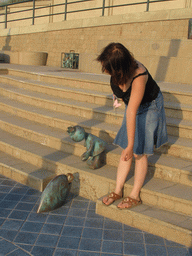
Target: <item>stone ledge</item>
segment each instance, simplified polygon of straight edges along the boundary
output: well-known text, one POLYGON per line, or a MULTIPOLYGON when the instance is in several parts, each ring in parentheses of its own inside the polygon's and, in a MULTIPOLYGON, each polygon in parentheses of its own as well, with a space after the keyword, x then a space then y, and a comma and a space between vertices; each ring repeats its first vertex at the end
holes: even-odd
POLYGON ((98 17, 83 19, 79 19, 60 22, 44 24, 22 27, 4 29, 0 31, 0 36, 14 35, 25 34, 38 33, 52 31, 71 29, 80 28, 94 27, 101 26, 106 26, 120 24, 146 22, 162 21, 169 20, 190 19, 192 16, 192 8, 181 8, 183 9, 162 10, 158 11, 146 12, 130 13, 122 15, 117 15, 105 17, 98 17))

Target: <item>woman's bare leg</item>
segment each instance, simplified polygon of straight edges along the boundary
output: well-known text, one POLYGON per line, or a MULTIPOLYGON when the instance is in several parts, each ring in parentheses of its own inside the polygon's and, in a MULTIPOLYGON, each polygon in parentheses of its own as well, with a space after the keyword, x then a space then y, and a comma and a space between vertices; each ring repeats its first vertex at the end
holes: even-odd
MULTIPOLYGON (((134 181, 134 185, 132 190, 129 196, 134 199, 139 200, 140 200, 140 195, 139 197, 140 192, 145 180, 148 168, 148 160, 147 155, 145 155, 139 156, 135 155, 135 168, 134 181)), ((117 206, 120 208, 125 208, 129 207, 130 204, 128 203, 121 203, 117 206)))
MULTIPOLYGON (((124 184, 126 180, 128 174, 131 168, 132 160, 132 158, 131 158, 127 161, 123 161, 120 157, 120 159, 117 172, 116 183, 116 187, 114 192, 119 195, 122 196, 122 192, 124 184)), ((103 198, 103 203, 107 204, 105 205, 110 205, 114 200, 110 198, 106 197, 103 198)))

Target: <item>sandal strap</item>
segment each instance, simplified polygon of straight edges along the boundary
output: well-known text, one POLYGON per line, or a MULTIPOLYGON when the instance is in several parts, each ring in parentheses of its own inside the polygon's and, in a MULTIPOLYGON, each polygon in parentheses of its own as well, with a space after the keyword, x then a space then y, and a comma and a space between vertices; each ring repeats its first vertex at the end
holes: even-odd
POLYGON ((111 192, 108 196, 108 198, 110 198, 114 200, 117 200, 121 198, 121 196, 113 192, 111 192))
POLYGON ((136 204, 141 203, 141 199, 139 200, 134 199, 128 196, 129 197, 124 198, 122 202, 123 203, 130 203, 132 205, 138 205, 136 204))

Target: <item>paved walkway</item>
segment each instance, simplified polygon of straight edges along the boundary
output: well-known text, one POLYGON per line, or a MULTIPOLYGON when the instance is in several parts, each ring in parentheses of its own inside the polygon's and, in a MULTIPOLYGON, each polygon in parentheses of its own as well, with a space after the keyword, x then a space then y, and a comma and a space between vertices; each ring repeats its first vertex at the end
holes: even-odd
POLYGON ((40 256, 119 256, 127 255, 142 256, 188 256, 192 255, 192 250, 183 246, 156 236, 111 220, 95 214, 95 202, 70 194, 67 202, 63 207, 48 213, 36 214, 41 194, 40 192, 18 183, 3 176, 0 176, 0 255, 19 256, 25 256, 29 255, 40 256))

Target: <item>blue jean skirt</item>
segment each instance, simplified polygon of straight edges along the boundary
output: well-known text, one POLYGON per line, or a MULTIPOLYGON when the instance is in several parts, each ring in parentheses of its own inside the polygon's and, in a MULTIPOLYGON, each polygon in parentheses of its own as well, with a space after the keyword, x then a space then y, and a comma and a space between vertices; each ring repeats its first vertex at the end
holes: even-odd
MULTIPOLYGON (((136 119, 136 127, 135 134, 134 147, 133 152, 138 155, 146 154, 147 155, 152 155, 154 152, 154 148, 158 148, 167 142, 168 140, 166 124, 166 119, 165 115, 163 95, 160 91, 156 99, 149 103, 146 103, 140 106, 137 112, 136 119)), ((127 131, 126 122, 126 113, 127 105, 125 108, 125 112, 121 128, 120 128, 114 141, 114 144, 119 146, 125 149, 128 145, 127 131)))

